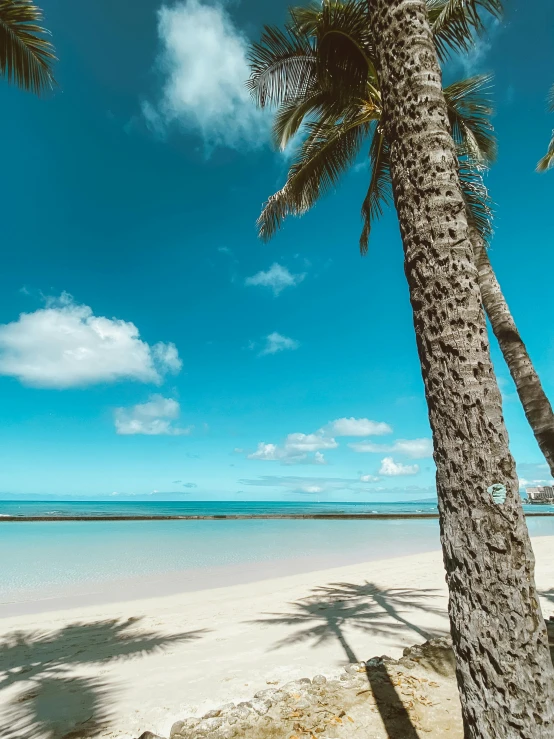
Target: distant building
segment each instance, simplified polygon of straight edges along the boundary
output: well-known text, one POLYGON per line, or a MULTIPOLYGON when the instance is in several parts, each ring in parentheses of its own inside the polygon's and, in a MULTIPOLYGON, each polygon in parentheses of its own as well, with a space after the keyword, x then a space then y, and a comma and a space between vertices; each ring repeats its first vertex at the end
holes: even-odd
POLYGON ((531 504, 544 504, 542 505, 554 504, 554 487, 550 486, 539 486, 535 487, 527 488, 526 491, 528 498, 527 502, 531 504))

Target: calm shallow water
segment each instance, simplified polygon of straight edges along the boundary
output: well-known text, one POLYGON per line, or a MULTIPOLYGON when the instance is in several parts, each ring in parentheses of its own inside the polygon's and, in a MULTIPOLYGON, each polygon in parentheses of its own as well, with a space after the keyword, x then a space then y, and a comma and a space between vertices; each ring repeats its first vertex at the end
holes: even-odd
MULTIPOLYGON (((276 565, 280 565, 281 573, 305 571, 434 550, 440 547, 438 520, 290 520, 55 522, 1 523, 0 528, 0 603, 88 591, 99 586, 143 578, 158 579, 179 574, 229 570, 235 573, 258 565, 256 579, 274 575, 276 565)), ((554 535, 554 518, 527 519, 531 535, 554 535)))

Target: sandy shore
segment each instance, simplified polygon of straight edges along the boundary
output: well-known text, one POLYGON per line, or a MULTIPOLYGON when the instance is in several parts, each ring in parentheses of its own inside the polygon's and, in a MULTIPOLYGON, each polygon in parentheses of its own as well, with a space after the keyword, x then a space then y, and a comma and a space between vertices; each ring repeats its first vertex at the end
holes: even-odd
MULTIPOLYGON (((2 619, 0 653, 0 723, 5 739, 60 739, 72 731, 71 737, 133 737, 148 729, 168 737, 170 725, 180 717, 201 713, 222 703, 249 699, 259 689, 299 677, 338 672, 354 656, 361 660, 376 655, 400 656, 403 647, 447 631, 445 584, 440 552, 432 552, 264 580, 257 582, 114 604, 81 607, 2 619), (344 593, 344 601, 337 604, 337 591, 344 593)), ((554 537, 536 537, 533 542, 537 563, 537 581, 546 618, 554 613, 554 537)))

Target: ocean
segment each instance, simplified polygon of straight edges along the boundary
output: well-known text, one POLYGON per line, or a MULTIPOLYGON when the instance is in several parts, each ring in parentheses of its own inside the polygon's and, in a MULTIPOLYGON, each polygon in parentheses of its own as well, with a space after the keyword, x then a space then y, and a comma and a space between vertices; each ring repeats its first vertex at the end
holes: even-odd
MULTIPOLYGON (((310 519, 90 521, 0 522, 0 560, 2 564, 0 583, 0 615, 7 615, 87 603, 99 603, 215 587, 440 549, 438 520, 413 518, 400 519, 351 519, 317 520, 310 519)), ((186 515, 341 512, 419 513, 436 512, 436 503, 322 503, 78 502, 0 502, 0 514, 5 516, 186 515)), ((527 518, 532 536, 554 535, 554 518, 527 518)))
MULTIPOLYGON (((8 516, 27 517, 54 517, 137 516, 145 517, 166 516, 241 515, 282 515, 345 514, 349 515, 374 513, 384 515, 437 513, 437 500, 424 500, 405 502, 306 502, 198 501, 175 502, 151 501, 84 501, 80 502, 50 501, 0 501, 0 518, 8 516)), ((524 510, 529 513, 546 512, 554 513, 554 506, 524 506, 524 510)))

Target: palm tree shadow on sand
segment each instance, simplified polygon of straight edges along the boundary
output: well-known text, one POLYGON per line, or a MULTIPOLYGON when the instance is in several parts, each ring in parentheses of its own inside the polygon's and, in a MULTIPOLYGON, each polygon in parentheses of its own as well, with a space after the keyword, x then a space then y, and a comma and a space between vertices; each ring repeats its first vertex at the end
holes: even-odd
MULTIPOLYGON (((446 632, 433 629, 423 629, 406 617, 405 611, 421 611, 444 616, 444 610, 431 603, 438 593, 434 590, 398 589, 384 589, 374 584, 367 582, 362 585, 347 583, 336 583, 313 589, 309 596, 291 604, 292 611, 281 614, 269 614, 269 618, 261 619, 257 623, 292 626, 296 631, 273 645, 274 650, 311 640, 314 647, 332 640, 339 642, 349 663, 360 662, 345 634, 345 627, 376 635, 389 636, 404 634, 408 631, 426 640, 439 636, 444 636, 446 632)), ((389 739, 419 739, 418 734, 399 696, 384 664, 365 668, 369 685, 389 739)), ((441 674, 446 674, 452 670, 452 661, 438 653, 427 657, 426 666, 441 674)))
POLYGON ((72 669, 79 667, 98 668, 109 662, 130 659, 167 649, 173 645, 196 640, 208 631, 202 630, 166 635, 146 630, 140 626, 140 617, 71 624, 57 631, 16 631, 6 636, 0 643, 0 693, 11 688, 8 700, 3 702, 1 739, 68 739, 89 737, 108 725, 112 716, 111 706, 118 691, 117 687, 98 677, 72 673, 72 669))

